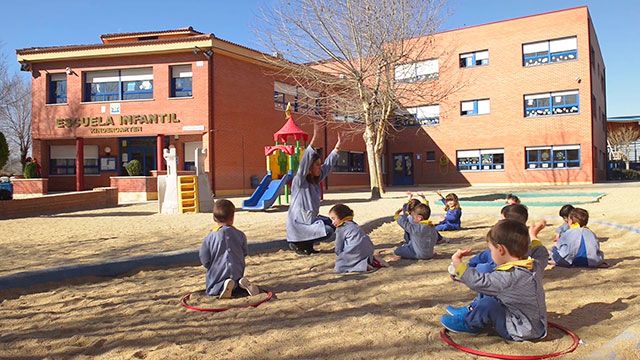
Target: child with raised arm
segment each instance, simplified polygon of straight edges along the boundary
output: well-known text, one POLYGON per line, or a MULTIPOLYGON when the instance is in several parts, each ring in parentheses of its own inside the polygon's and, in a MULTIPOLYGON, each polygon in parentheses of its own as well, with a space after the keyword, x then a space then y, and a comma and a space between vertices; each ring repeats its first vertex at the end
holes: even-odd
POLYGON ((462 213, 458 197, 455 193, 448 193, 444 198, 440 192, 436 192, 440 198, 441 202, 445 205, 445 209, 446 213, 444 219, 434 227, 437 231, 456 230, 461 230, 461 219, 462 213))
POLYGON ((517 196, 511 193, 507 195, 506 199, 506 203, 507 205, 520 204, 521 202, 520 198, 517 196))
POLYGON ((563 233, 560 238, 552 249, 552 258, 556 266, 569 267, 598 267, 604 264, 604 254, 600 249, 598 239, 594 233, 586 227, 589 219, 589 214, 586 209, 579 208, 575 208, 569 213, 568 220, 569 230, 563 233))
POLYGON ((247 292, 251 296, 259 294, 259 289, 244 277, 245 261, 248 251, 246 236, 243 232, 233 227, 235 207, 231 201, 224 199, 219 199, 214 203, 213 214, 214 219, 217 224, 217 229, 209 233, 204 239, 199 251, 199 257, 202 264, 206 269, 206 295, 217 296, 222 299, 230 298, 234 295, 240 296, 247 292))
POLYGON ((364 272, 384 266, 386 263, 382 260, 374 256, 374 246, 370 238, 353 220, 354 211, 344 204, 336 204, 329 210, 329 217, 336 228, 336 237, 335 248, 336 256, 335 270, 337 273, 358 272, 364 272))
MULTIPOLYGON (((403 205, 402 209, 402 213, 409 216, 409 220, 412 221, 410 214, 414 207, 420 203, 424 204, 428 206, 430 204, 426 198, 423 193, 418 193, 417 196, 420 197, 420 200, 413 197, 414 194, 411 192, 407 192, 408 198, 407 203, 403 205)), ((404 240, 407 244, 410 240, 410 235, 406 230, 404 233, 404 240)))
POLYGON ((434 251, 434 247, 438 239, 439 235, 432 223, 428 219, 431 213, 430 206, 423 204, 417 204, 412 210, 409 215, 405 214, 401 214, 404 209, 399 209, 394 216, 397 222, 409 235, 409 241, 403 244, 394 251, 395 255, 408 259, 429 259, 433 257, 434 251))
POLYGON ((486 240, 493 260, 497 265, 495 271, 488 273, 481 273, 463 262, 463 257, 470 254, 470 249, 458 250, 452 257, 452 263, 449 268, 450 274, 473 290, 487 295, 465 314, 442 315, 441 324, 452 332, 463 332, 475 334, 485 329, 493 330, 507 340, 521 341, 539 339, 546 336, 547 320, 546 306, 542 278, 542 274, 547 259, 532 259, 527 257, 530 242, 529 231, 525 225, 518 221, 505 219, 498 221, 487 234, 486 240))
POLYGON ((563 224, 559 226, 556 230, 556 237, 554 241, 557 241, 562 235, 564 233, 568 230, 569 230, 569 226, 568 222, 569 220, 569 216, 570 212, 575 208, 572 205, 568 204, 563 206, 562 206, 559 212, 559 214, 562 218, 563 220, 563 224))

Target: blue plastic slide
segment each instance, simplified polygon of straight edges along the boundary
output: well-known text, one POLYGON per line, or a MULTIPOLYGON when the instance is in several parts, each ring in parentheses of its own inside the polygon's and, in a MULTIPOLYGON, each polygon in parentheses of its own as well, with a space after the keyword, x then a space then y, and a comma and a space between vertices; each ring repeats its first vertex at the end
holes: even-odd
POLYGON ((250 198, 243 201, 243 205, 242 208, 246 210, 264 210, 270 208, 277 199, 279 195, 283 192, 284 187, 290 180, 290 175, 286 173, 283 178, 276 180, 272 180, 270 172, 262 180, 250 198))

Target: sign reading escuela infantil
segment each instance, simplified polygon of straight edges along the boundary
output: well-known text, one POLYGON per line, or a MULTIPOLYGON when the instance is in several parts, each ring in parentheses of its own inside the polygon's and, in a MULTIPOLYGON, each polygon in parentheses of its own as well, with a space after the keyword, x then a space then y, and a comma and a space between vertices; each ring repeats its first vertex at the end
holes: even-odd
POLYGON ((142 132, 142 126, 132 126, 130 125, 156 124, 165 124, 180 123, 180 119, 178 119, 175 113, 168 113, 166 114, 132 115, 122 115, 117 118, 117 123, 113 116, 109 116, 105 118, 101 117, 93 117, 71 118, 56 119, 56 128, 68 128, 89 127, 92 133, 114 133, 137 132, 142 132), (114 128, 112 127, 117 125, 122 126, 114 128))

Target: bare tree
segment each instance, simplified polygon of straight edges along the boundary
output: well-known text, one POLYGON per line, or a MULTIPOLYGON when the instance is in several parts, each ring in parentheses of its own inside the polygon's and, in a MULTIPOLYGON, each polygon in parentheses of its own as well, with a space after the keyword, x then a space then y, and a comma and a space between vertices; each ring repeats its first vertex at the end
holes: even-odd
POLYGON ((634 122, 633 123, 617 124, 609 124, 608 126, 607 141, 614 154, 618 156, 624 161, 627 171, 630 167, 630 160, 628 154, 630 152, 630 148, 633 143, 640 140, 640 126, 634 122))
POLYGON ((383 189, 381 161, 385 140, 390 132, 396 131, 395 126, 399 117, 412 117, 403 107, 437 104, 455 90, 457 85, 442 85, 437 79, 439 72, 452 65, 451 56, 444 45, 435 43, 433 36, 444 18, 446 0, 282 0, 271 8, 263 9, 263 21, 257 29, 258 36, 276 56, 266 58, 277 66, 277 74, 301 87, 323 104, 322 119, 327 122, 340 122, 345 127, 363 136, 366 146, 372 199, 379 198, 383 189), (415 67, 435 65, 435 72, 420 73, 415 67), (427 59, 437 59, 427 64, 427 59))
POLYGON ((29 81, 22 78, 19 74, 14 74, 5 84, 6 89, 3 101, 0 105, 0 130, 4 132, 11 147, 18 150, 20 157, 20 162, 24 168, 27 156, 32 144, 31 129, 31 90, 29 81))

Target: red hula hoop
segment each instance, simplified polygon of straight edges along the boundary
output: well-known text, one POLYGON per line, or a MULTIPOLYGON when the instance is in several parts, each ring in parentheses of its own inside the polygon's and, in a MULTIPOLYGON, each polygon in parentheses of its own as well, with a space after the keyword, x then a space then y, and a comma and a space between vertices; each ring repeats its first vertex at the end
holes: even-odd
POLYGON ((190 297, 194 292, 188 293, 182 297, 180 301, 180 305, 190 310, 205 312, 215 312, 213 313, 221 312, 232 309, 246 308, 251 307, 257 307, 262 304, 266 302, 271 300, 273 296, 273 292, 269 291, 268 290, 266 298, 259 301, 255 303, 239 306, 232 306, 224 308, 205 308, 189 305, 188 301, 190 297))
POLYGON ((514 360, 531 360, 546 359, 563 355, 574 351, 578 347, 580 340, 578 336, 568 329, 560 325, 548 321, 548 326, 559 329, 570 336, 573 341, 572 345, 566 349, 558 352, 546 354, 534 355, 508 355, 485 352, 470 348, 465 347, 454 342, 450 337, 447 330, 443 328, 440 332, 440 339, 446 344, 466 353, 499 359, 514 360))

